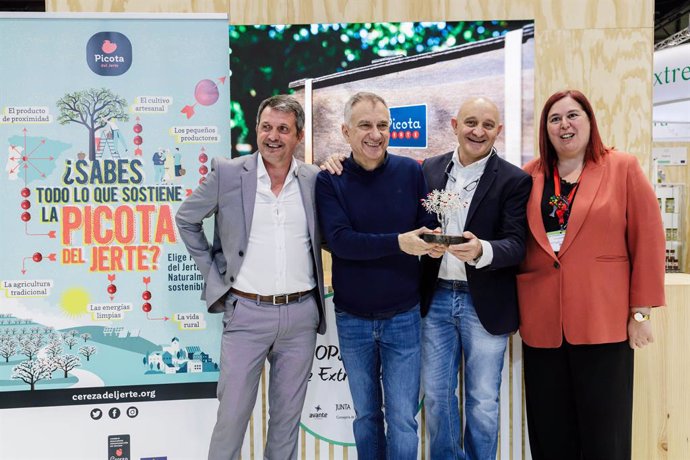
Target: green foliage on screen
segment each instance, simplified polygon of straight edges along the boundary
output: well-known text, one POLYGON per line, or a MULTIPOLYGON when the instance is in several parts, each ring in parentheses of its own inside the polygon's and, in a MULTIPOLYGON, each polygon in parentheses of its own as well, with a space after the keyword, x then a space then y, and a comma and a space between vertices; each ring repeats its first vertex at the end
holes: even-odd
POLYGON ((519 28, 532 21, 478 21, 474 22, 430 22, 333 24, 230 26, 231 116, 233 156, 238 155, 236 144, 256 145, 254 130, 256 111, 261 100, 272 95, 290 92, 288 86, 290 82, 304 78, 312 78, 349 70, 371 64, 374 60, 395 56, 409 56, 446 49, 463 44, 503 35, 510 30, 519 28))

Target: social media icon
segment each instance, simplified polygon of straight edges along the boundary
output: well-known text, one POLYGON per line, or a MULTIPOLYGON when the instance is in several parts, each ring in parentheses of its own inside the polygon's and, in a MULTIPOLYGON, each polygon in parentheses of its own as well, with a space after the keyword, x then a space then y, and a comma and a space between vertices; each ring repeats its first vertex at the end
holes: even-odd
POLYGON ((119 418, 120 414, 121 414, 120 410, 116 407, 110 408, 109 415, 111 419, 115 419, 119 418))
POLYGON ((96 409, 92 409, 90 412, 90 415, 93 420, 99 420, 102 416, 103 415, 101 410, 97 408, 96 409))
POLYGON ((139 412, 137 408, 133 406, 127 409, 127 416, 131 418, 135 418, 138 414, 139 412))

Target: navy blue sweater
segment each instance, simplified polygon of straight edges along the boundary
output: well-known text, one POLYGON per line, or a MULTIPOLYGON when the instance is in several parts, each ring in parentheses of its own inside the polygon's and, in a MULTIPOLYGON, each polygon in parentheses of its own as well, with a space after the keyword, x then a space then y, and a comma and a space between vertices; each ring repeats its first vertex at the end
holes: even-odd
POLYGON ((357 316, 369 318, 389 318, 397 313, 407 311, 419 302, 419 290, 420 272, 418 257, 403 253, 399 248, 398 235, 421 227, 434 228, 438 225, 435 218, 424 210, 420 201, 427 193, 427 186, 420 165, 413 159, 387 154, 383 164, 372 171, 366 171, 349 158, 343 164, 343 173, 339 176, 323 171, 317 176, 316 189, 316 203, 323 235, 332 254, 334 298, 336 308, 357 316))

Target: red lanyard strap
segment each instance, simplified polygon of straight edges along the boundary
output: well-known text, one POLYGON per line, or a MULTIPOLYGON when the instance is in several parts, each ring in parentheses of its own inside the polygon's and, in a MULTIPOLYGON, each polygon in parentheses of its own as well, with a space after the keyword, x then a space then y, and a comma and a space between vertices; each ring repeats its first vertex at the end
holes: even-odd
POLYGON ((554 206, 554 212, 562 229, 565 230, 565 215, 568 211, 579 184, 579 179, 566 197, 561 194, 561 185, 560 178, 557 167, 554 166, 553 176, 554 178, 554 196, 550 197, 549 204, 554 206))

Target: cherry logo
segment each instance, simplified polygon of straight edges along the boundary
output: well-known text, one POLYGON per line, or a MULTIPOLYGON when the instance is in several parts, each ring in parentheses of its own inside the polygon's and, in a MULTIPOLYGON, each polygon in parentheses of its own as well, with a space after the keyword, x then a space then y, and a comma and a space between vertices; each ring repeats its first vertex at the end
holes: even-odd
POLYGON ((119 32, 111 31, 102 31, 95 34, 90 37, 86 45, 85 55, 87 64, 90 70, 98 75, 105 76, 118 76, 123 74, 128 71, 132 64, 133 60, 133 55, 132 44, 128 37, 119 32))
POLYGON ((123 452, 121 448, 117 448, 119 449, 116 449, 115 453, 117 457, 121 457, 123 453, 123 452))
POLYGON ((104 53, 109 54, 113 53, 117 48, 117 44, 108 40, 104 40, 101 48, 104 53))

